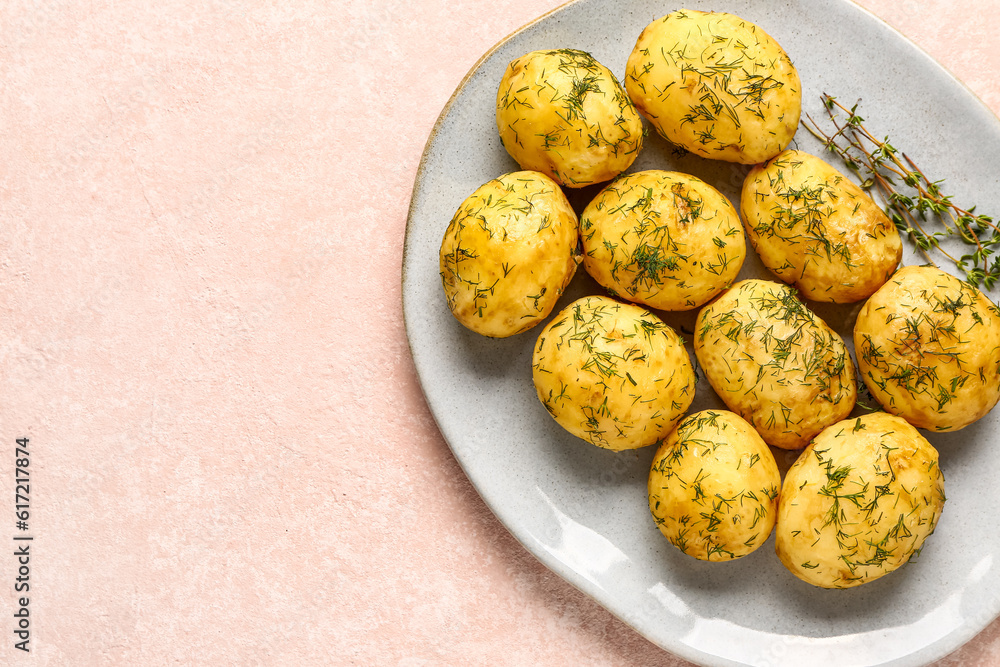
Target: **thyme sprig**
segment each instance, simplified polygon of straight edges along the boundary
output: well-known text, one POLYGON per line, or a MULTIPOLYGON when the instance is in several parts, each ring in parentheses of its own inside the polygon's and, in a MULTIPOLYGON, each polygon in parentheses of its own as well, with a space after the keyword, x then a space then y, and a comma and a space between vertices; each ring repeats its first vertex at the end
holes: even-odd
POLYGON ((937 266, 931 255, 936 251, 963 272, 968 283, 990 289, 1000 277, 1000 256, 993 256, 1000 243, 1000 229, 990 216, 976 213, 975 206, 967 209, 959 206, 941 188, 942 180, 933 181, 904 153, 891 144, 888 136, 880 139, 866 128, 857 103, 849 108, 824 92, 822 100, 834 130, 827 134, 808 113, 803 126, 862 179, 861 187, 869 191, 874 188, 880 195, 886 212, 901 234, 910 239, 930 263, 937 266), (971 246, 970 251, 957 257, 941 246, 940 240, 955 235, 965 244, 971 246))

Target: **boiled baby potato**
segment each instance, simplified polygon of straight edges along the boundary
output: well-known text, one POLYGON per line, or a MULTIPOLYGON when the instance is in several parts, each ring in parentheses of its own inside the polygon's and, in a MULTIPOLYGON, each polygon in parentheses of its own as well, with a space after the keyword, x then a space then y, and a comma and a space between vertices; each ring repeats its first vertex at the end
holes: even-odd
POLYGON ((763 544, 771 533, 777 517, 778 495, 781 482, 778 468, 770 450, 750 424, 730 411, 706 410, 689 416, 662 442, 655 455, 648 480, 649 507, 659 530, 670 542, 684 553, 701 560, 732 560, 748 554, 763 544))
POLYGON ((788 56, 776 41, 755 24, 728 13, 709 13, 682 9, 656 20, 643 30, 627 62, 624 84, 629 95, 639 110, 667 140, 693 153, 708 158, 746 164, 757 164, 777 155, 789 144, 797 129, 801 108, 801 87, 798 73, 788 56))
POLYGON ((854 342, 861 376, 871 392, 886 411, 902 417, 915 426, 941 432, 958 430, 976 421, 988 413, 1000 398, 1000 315, 993 303, 974 287, 936 268, 909 266, 901 269, 869 299, 859 313, 854 330, 854 342))
POLYGON ((572 434, 602 448, 622 450, 648 446, 666 436, 682 418, 693 400, 696 382, 691 362, 682 340, 670 327, 652 313, 636 305, 622 303, 605 296, 588 296, 575 301, 560 312, 540 333, 533 354, 533 381, 540 401, 558 423, 572 434))
POLYGON ((580 218, 585 268, 596 281, 617 296, 663 310, 674 311, 690 310, 704 304, 732 283, 741 269, 746 253, 745 237, 738 214, 728 199, 708 184, 693 176, 676 172, 650 170, 622 176, 606 187, 586 208, 580 218))
POLYGON ((776 531, 776 551, 782 563, 800 579, 822 588, 849 588, 870 582, 897 569, 915 555, 935 528, 945 503, 943 475, 938 465, 938 452, 915 428, 899 417, 879 412, 833 424, 818 435, 788 471, 781 490, 776 531))
POLYGON ((546 173, 564 186, 576 188, 612 179, 631 165, 641 148, 643 133, 641 118, 619 82, 609 70, 585 51, 562 49, 534 51, 512 61, 506 69, 498 90, 496 104, 496 121, 503 146, 522 168, 546 173))
POLYGON ((440 251, 440 273, 449 308, 460 323, 478 333, 492 337, 506 337, 529 329, 548 316, 579 264, 577 216, 557 183, 542 173, 523 171, 504 175, 481 186, 460 205, 445 232, 440 251))
POLYGON ((749 239, 766 267, 780 279, 797 287, 804 297, 815 301, 847 303, 863 300, 876 291, 895 270, 902 256, 902 244, 895 225, 862 189, 820 158, 798 150, 786 150, 767 162, 752 168, 744 182, 741 198, 741 212, 749 239))
POLYGON ((855 405, 857 389, 853 364, 843 340, 799 300, 794 289, 787 285, 763 280, 746 280, 736 284, 698 314, 694 342, 697 358, 711 385, 727 406, 752 424, 767 444, 784 449, 799 449, 824 428, 846 417, 855 405))

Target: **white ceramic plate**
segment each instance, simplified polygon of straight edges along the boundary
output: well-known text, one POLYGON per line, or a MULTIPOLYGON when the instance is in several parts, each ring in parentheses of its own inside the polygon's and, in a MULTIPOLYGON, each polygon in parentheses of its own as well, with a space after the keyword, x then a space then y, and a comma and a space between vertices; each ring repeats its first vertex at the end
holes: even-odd
MULTIPOLYGON (((958 434, 928 436, 940 451, 948 499, 940 524, 918 560, 871 584, 845 591, 820 590, 803 583, 786 571, 773 553, 773 539, 751 555, 731 563, 702 563, 681 554, 659 534, 647 511, 646 478, 653 448, 617 455, 571 437, 552 420, 534 396, 529 359, 538 328, 510 339, 490 340, 463 329, 447 310, 438 273, 438 252, 443 233, 457 206, 483 182, 518 168, 501 146, 494 124, 494 96, 506 63, 528 51, 544 48, 579 48, 590 52, 621 79, 628 55, 644 25, 675 8, 647 0, 576 0, 526 27, 483 56, 443 111, 426 148, 416 182, 406 234, 403 279, 404 314, 413 357, 429 405, 448 444, 484 500, 520 542, 540 560, 658 645, 693 662, 709 665, 919 665, 940 658, 970 639, 1000 612, 1000 492, 995 485, 1000 467, 999 410, 958 434)), ((804 111, 821 117, 821 91, 851 102, 860 98, 869 129, 891 136, 933 179, 944 178, 957 202, 978 204, 980 212, 1000 212, 1000 182, 992 165, 1000 151, 1000 121, 965 88, 908 40, 846 0, 691 0, 686 8, 732 12, 760 25, 781 43, 798 67, 804 87, 804 111)), ((652 134, 632 170, 660 168, 691 172, 716 186, 736 204, 746 168, 680 155, 652 134)), ((856 308, 826 306, 815 309, 849 341, 856 308)), ((586 293, 601 292, 581 269, 557 309, 586 293)), ((722 405, 702 379, 692 411, 722 405)), ((821 146, 801 128, 795 146, 821 156, 821 146)), ((740 278, 766 275, 751 251, 740 278)), ((694 313, 664 318, 681 331, 690 332, 694 313)), ((570 194, 579 211, 598 190, 590 188, 570 194)), ((903 263, 921 263, 911 253, 903 263)))

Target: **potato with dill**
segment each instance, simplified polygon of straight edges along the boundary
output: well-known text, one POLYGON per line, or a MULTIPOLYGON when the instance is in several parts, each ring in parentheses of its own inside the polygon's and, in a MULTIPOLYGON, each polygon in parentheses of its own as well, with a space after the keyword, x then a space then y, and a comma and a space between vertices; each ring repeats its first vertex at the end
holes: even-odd
POLYGON ((512 61, 506 69, 498 90, 496 104, 496 123, 502 143, 508 152, 522 168, 545 173, 566 187, 576 188, 613 179, 631 165, 642 147, 643 131, 641 118, 621 85, 611 71, 586 52, 572 49, 534 51, 512 61))
POLYGON ((1000 399, 1000 315, 993 303, 974 287, 934 267, 907 266, 899 270, 866 303, 859 313, 854 330, 854 341, 860 374, 871 392, 886 411, 902 417, 915 426, 938 432, 953 431, 966 427, 986 415, 1000 399))
POLYGON ((780 279, 797 287, 806 298, 821 302, 851 303, 867 298, 886 282, 895 270, 902 256, 902 244, 895 225, 862 189, 820 158, 798 150, 786 150, 767 162, 754 167, 745 178, 741 196, 741 212, 748 237, 766 267, 780 279))
POLYGON ((801 110, 801 85, 797 71, 789 57, 776 41, 755 24, 728 13, 703 12, 683 9, 667 15, 651 23, 644 29, 628 59, 624 83, 626 90, 638 109, 668 141, 698 155, 712 159, 748 164, 757 164, 777 155, 789 144, 797 129, 801 110))
POLYGON ((614 295, 662 310, 675 311, 689 310, 703 305, 732 283, 742 267, 746 254, 745 237, 738 213, 728 199, 708 184, 693 176, 676 172, 650 170, 622 176, 609 185, 591 201, 580 217, 584 267, 591 276, 614 295))
POLYGON ((777 517, 778 495, 781 482, 778 467, 770 450, 752 426, 736 414, 728 411, 706 410, 686 417, 665 439, 656 452, 648 479, 649 507, 659 530, 679 551, 701 560, 732 560, 747 555, 762 545, 772 532, 777 517))
POLYGON ((913 426, 897 416, 879 412, 839 422, 822 431, 797 459, 785 476, 779 503, 775 548, 780 561, 798 578, 822 588, 850 588, 870 582, 892 572, 918 553, 938 522, 945 502, 943 476, 938 464, 938 452, 913 426))
POLYGON ((440 273, 448 305, 455 318, 466 327, 485 336, 506 337, 522 332, 536 325, 549 315, 575 272, 579 262, 577 216, 559 186, 549 177, 537 172, 514 172, 490 181, 480 187, 460 205, 445 232, 440 251, 440 273))
POLYGON ((557 422, 570 433, 600 447, 616 451, 649 446, 666 436, 682 418, 693 400, 696 382, 689 356, 679 335, 655 315, 636 305, 623 303, 604 296, 588 296, 575 301, 560 312, 539 334, 532 358, 533 381, 539 400, 557 422))
POLYGON ((801 449, 824 428, 846 417, 855 405, 857 390, 854 367, 844 341, 824 322, 804 305, 790 286, 766 280, 745 280, 736 284, 699 312, 694 335, 694 345, 697 358, 711 385, 727 406, 752 424, 768 445, 785 449, 801 449))

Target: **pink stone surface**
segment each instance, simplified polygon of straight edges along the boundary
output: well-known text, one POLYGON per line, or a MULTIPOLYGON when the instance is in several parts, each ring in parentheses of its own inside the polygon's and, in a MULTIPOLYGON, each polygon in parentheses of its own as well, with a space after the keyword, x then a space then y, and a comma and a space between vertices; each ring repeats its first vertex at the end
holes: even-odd
MULTIPOLYGON (((3 517, 13 513, 13 440, 28 435, 32 452, 31 654, 12 649, 14 558, 0 559, 0 664, 81 665, 682 665, 543 567, 505 531, 468 483, 427 411, 410 358, 401 317, 400 270, 407 209, 421 150, 444 103, 479 56, 508 33, 560 4, 557 0, 474 1, 326 0, 271 1, 7 0, 0 7, 0 422, 3 517)), ((994 1, 862 0, 861 4, 914 40, 1000 113, 999 21, 994 1)), ((1000 666, 1000 621, 938 665, 1000 666)))

